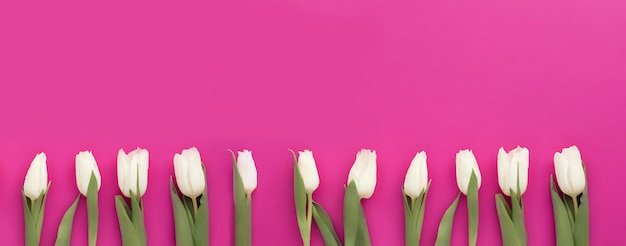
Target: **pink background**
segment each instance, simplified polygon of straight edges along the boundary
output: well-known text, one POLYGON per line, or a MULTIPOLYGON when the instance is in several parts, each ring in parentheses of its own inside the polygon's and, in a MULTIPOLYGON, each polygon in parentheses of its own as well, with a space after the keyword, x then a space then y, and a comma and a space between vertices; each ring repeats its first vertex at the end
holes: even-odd
MULTIPOLYGON (((0 205, 0 234, 5 245, 23 244, 23 220, 20 190, 29 162, 41 150, 48 154, 49 177, 52 181, 42 235, 43 245, 52 245, 61 216, 78 193, 74 179, 74 155, 83 149, 93 150, 104 180, 100 193, 100 245, 119 245, 120 239, 113 197, 120 193, 116 182, 116 154, 119 147, 128 150, 141 146, 150 150, 149 187, 144 199, 150 245, 173 245, 174 235, 168 180, 173 173, 172 154, 190 146, 198 146, 207 167, 210 209, 210 242, 216 245, 233 245, 232 170, 228 149, 252 149, 259 173, 258 189, 253 193, 253 240, 256 245, 297 245, 300 241, 293 204, 291 156, 287 149, 313 149, 322 181, 313 197, 327 208, 342 238, 343 186, 356 152, 362 147, 377 149, 379 182, 373 197, 364 203, 374 245, 402 245, 404 241, 402 198, 399 192, 409 163, 416 151, 427 150, 432 183, 424 224, 422 243, 432 245, 441 216, 458 191, 455 183, 454 154, 460 149, 473 148, 481 168, 479 246, 501 243, 493 195, 497 193, 496 156, 499 147, 527 146, 531 152, 530 182, 525 201, 530 246, 555 243, 548 183, 553 170, 553 153, 573 144, 579 145, 589 170, 591 213, 591 239, 593 246, 622 244, 625 220, 623 187, 626 92, 626 5, 623 1, 541 0, 519 1, 484 0, 478 1, 338 1, 332 0, 310 1, 269 0, 265 1, 193 1, 185 3, 117 1, 47 1, 43 2, 1 1, 0 6, 0 185, 3 201, 0 205)), ((453 231, 453 245, 467 244, 465 199, 458 208, 453 231)), ((75 218, 73 244, 87 243, 86 208, 82 200, 75 218)), ((314 228, 313 245, 323 245, 319 232, 314 228)))

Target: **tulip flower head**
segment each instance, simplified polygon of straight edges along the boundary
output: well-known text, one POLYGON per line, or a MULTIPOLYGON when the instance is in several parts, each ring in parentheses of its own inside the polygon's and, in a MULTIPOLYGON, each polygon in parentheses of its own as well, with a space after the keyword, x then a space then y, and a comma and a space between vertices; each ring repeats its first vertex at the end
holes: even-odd
POLYGON ((572 147, 562 149, 562 152, 556 152, 554 156, 555 171, 558 185, 562 192, 574 198, 584 191, 586 184, 585 175, 582 163, 581 155, 579 149, 575 146, 570 146, 572 147))
POLYGON ((503 193, 508 196, 511 196, 511 192, 521 195, 525 193, 528 183, 529 156, 529 152, 527 148, 521 148, 519 146, 507 153, 503 148, 499 149, 497 162, 498 180, 499 185, 503 193), (518 188, 518 182, 519 184, 519 191, 518 188))
POLYGON ((147 187, 149 160, 149 154, 147 150, 139 148, 136 149, 127 154, 121 148, 118 152, 117 163, 118 185, 124 196, 130 197, 131 193, 137 195, 142 196, 145 194, 147 187), (139 193, 137 190, 137 186, 139 186, 139 193))
POLYGON ((92 173, 95 177, 97 184, 97 190, 99 190, 101 186, 101 177, 98 166, 94 157, 91 151, 82 151, 77 154, 75 159, 76 169, 76 178, 77 186, 81 194, 87 197, 87 193, 92 173))
POLYGON ((425 152, 421 151, 415 155, 409 167, 405 177, 404 186, 404 190, 405 194, 414 199, 418 197, 427 187, 428 181, 427 156, 425 152))
POLYGON ((468 188, 472 172, 476 175, 476 179, 478 188, 480 188, 481 184, 481 174, 475 157, 471 150, 460 150, 456 155, 456 172, 457 184, 459 189, 462 193, 467 195, 468 188))
POLYGON ((25 195, 32 200, 38 199, 41 195, 45 193, 48 186, 48 177, 46 160, 47 160, 46 154, 42 152, 36 155, 31 164, 26 174, 23 189, 25 195))
POLYGON ((206 185, 205 177, 199 152, 195 147, 183 150, 181 154, 176 153, 174 157, 174 166, 177 185, 181 192, 186 196, 194 199, 201 195, 204 192, 206 185))
POLYGON ((243 187, 246 194, 249 195, 256 189, 257 185, 257 172, 256 168, 255 163, 252 157, 252 152, 248 150, 244 150, 242 151, 238 151, 237 161, 236 163, 237 169, 239 173, 243 183, 243 187))
POLYGON ((363 149, 357 153, 355 161, 349 172, 347 184, 349 185, 351 181, 354 181, 356 186, 357 191, 360 198, 370 198, 373 194, 376 184, 377 179, 376 174, 376 161, 377 157, 375 151, 367 149, 363 149))
POLYGON ((298 168, 304 184, 305 189, 308 194, 312 194, 319 186, 320 182, 319 176, 315 160, 313 156, 312 151, 308 150, 299 151, 298 162, 297 161, 298 168))

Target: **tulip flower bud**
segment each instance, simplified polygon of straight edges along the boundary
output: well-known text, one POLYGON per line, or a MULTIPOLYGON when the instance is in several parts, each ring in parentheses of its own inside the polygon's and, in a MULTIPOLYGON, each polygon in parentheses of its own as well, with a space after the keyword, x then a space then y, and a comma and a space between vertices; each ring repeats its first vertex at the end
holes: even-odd
POLYGON ((36 155, 31 164, 26 174, 23 189, 26 196, 32 200, 39 198, 43 193, 45 193, 48 186, 48 177, 46 160, 47 160, 46 154, 42 152, 36 155))
POLYGON ((428 184, 427 156, 425 152, 421 151, 415 155, 409 167, 405 177, 404 186, 404 190, 405 194, 414 199, 418 197, 426 188, 428 184))
POLYGON ((245 193, 249 195, 256 189, 257 185, 257 172, 254 161, 252 157, 252 152, 248 150, 244 150, 242 151, 238 151, 238 155, 236 165, 237 165, 237 169, 239 173, 242 180, 245 193))
POLYGON ((128 153, 127 155, 122 148, 118 151, 117 163, 118 185, 124 196, 130 197, 131 193, 136 195, 143 196, 145 193, 147 188, 147 184, 149 161, 149 154, 147 150, 139 148, 128 153), (139 186, 139 193, 137 190, 137 186, 139 186))
POLYGON ((556 152, 554 156, 555 171, 558 185, 562 192, 574 198, 584 191, 586 184, 585 175, 579 150, 576 146, 570 146, 572 147, 562 149, 562 153, 556 152))
POLYGON ((376 184, 376 152, 368 149, 363 149, 357 153, 355 161, 349 172, 348 181, 347 180, 348 186, 352 180, 354 181, 356 186, 357 191, 360 198, 370 198, 373 194, 376 184))
POLYGON ((528 183, 529 153, 528 148, 521 148, 519 146, 507 153, 503 148, 499 149, 497 162, 498 180, 499 185, 503 193, 508 196, 511 196, 511 192, 521 195, 525 193, 528 183), (519 183, 519 191, 518 188, 518 181, 519 183))
POLYGON ((459 189, 462 193, 467 195, 469 185, 472 172, 473 171, 476 176, 477 186, 479 189, 481 185, 481 174, 476 159, 471 150, 460 150, 456 155, 456 174, 457 184, 459 189))
POLYGON ((194 199, 201 195, 204 191, 206 186, 206 182, 199 151, 194 147, 183 150, 181 154, 176 153, 173 160, 174 162, 175 176, 178 187, 183 194, 188 197, 194 199))
POLYGON ((97 190, 99 190, 101 186, 101 176, 95 159, 91 151, 83 151, 78 153, 75 158, 76 172, 76 178, 77 186, 81 194, 87 197, 87 193, 92 173, 93 173, 96 179, 97 185, 97 190))
POLYGON ((320 181, 318 172, 314 158, 312 152, 308 150, 303 151, 299 151, 298 161, 297 163, 299 171, 303 181, 306 192, 309 194, 313 193, 319 186, 320 181))

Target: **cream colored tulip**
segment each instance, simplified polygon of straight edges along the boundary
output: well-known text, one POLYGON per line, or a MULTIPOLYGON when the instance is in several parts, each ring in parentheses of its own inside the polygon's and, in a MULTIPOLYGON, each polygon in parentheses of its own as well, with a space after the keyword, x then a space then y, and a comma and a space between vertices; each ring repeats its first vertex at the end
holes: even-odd
POLYGON ((82 151, 77 154, 75 159, 76 169, 76 178, 77 186, 79 190, 82 195, 87 196, 88 188, 92 173, 94 174, 97 184, 97 190, 99 191, 101 184, 101 177, 98 166, 94 157, 91 151, 82 151))
POLYGON ((257 172, 256 168, 255 163, 252 157, 252 152, 248 150, 244 150, 242 151, 238 151, 238 155, 236 165, 237 165, 237 169, 239 173, 243 183, 243 187, 246 194, 249 195, 256 189, 257 185, 257 172))
POLYGON ((313 156, 312 151, 308 150, 300 151, 299 152, 297 165, 304 184, 304 188, 308 194, 312 194, 319 186, 320 180, 315 160, 313 156))
POLYGON ((527 188, 528 182, 529 156, 529 152, 527 148, 521 148, 519 146, 507 153, 503 148, 500 148, 498 154, 497 168, 498 174, 498 183, 503 193, 508 196, 511 196, 511 191, 520 195, 524 194, 527 188), (518 179, 519 181, 519 191, 518 188, 518 179))
POLYGON ((204 191, 206 186, 206 182, 199 151, 194 147, 183 150, 181 154, 176 153, 173 160, 177 185, 180 191, 186 196, 194 199, 201 195, 204 191))
POLYGON ((356 154, 356 159, 349 172, 348 178, 347 185, 349 185, 351 181, 354 181, 356 186, 357 191, 360 198, 370 198, 373 194, 376 184, 377 180, 376 173, 376 162, 377 156, 375 151, 367 149, 363 149, 356 154))
POLYGON ((414 199, 416 198, 424 192, 428 184, 427 156, 425 152, 421 151, 415 155, 408 169, 405 177, 404 186, 404 190, 405 194, 414 199))
POLYGON ((564 193, 574 198, 584 191, 586 184, 586 180, 579 149, 575 146, 570 146, 572 147, 562 149, 562 153, 556 152, 554 156, 554 160, 556 176, 559 187, 562 191, 564 193))
POLYGON ((473 171, 476 176, 477 186, 479 189, 481 185, 481 174, 476 159, 471 150, 460 150, 456 155, 456 174, 457 184, 459 189, 462 193, 467 195, 469 185, 472 172, 473 171))
POLYGON ((23 189, 25 195, 32 200, 36 199, 46 192, 48 185, 48 177, 46 160, 47 160, 46 154, 42 152, 36 155, 36 156, 31 163, 26 175, 25 178, 23 189))
POLYGON ((138 148, 126 154, 122 148, 118 152, 117 163, 118 185, 124 196, 130 197, 131 193, 137 195, 142 196, 146 193, 148 179, 149 157, 149 152, 144 149, 138 148), (137 186, 139 186, 139 193, 137 190, 137 186))

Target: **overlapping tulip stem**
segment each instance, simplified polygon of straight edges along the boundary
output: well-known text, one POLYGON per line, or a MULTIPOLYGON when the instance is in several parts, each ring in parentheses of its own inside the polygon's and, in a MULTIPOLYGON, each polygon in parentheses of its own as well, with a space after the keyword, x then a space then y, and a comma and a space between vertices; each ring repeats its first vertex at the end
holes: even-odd
MULTIPOLYGON (((130 195, 131 207, 128 206, 122 195, 116 195, 115 198, 116 211, 118 218, 123 245, 129 246, 132 245, 143 246, 147 245, 147 238, 144 221, 144 217, 143 204, 141 195, 135 193, 130 190, 130 195)), ((139 171, 137 177, 136 190, 139 191, 139 171)))
POLYGON ((468 188, 467 196, 468 218, 468 226, 469 246, 475 246, 477 242, 478 226, 479 211, 478 196, 478 189, 477 178, 476 174, 473 170, 472 172, 468 188))
POLYGON ((25 246, 35 246, 39 245, 44 215, 46 199, 47 197, 47 191, 49 188, 50 184, 49 182, 45 191, 41 192, 40 196, 36 199, 32 200, 25 195, 24 190, 22 190, 23 204, 25 223, 25 246))
POLYGON ((426 198, 430 184, 430 181, 427 187, 423 190, 421 194, 415 198, 412 198, 403 191, 404 204, 405 220, 405 238, 407 246, 412 245, 419 245, 420 241, 424 215, 426 198))
POLYGON ((235 246, 247 246, 251 245, 251 195, 246 194, 241 176, 238 169, 236 165, 236 158, 233 152, 231 151, 233 158, 233 187, 234 193, 235 215, 235 246))
POLYGON ((522 246, 527 245, 527 234, 524 221, 524 210, 523 201, 521 195, 517 193, 511 192, 511 204, 510 208, 502 193, 495 196, 496 202, 496 207, 499 220, 502 237, 502 242, 504 246, 522 246))
POLYGON ((579 196, 573 197, 564 194, 560 195, 552 177, 550 178, 551 196, 553 205, 556 234, 556 245, 561 246, 574 245, 578 246, 580 245, 584 246, 589 245, 589 213, 588 192, 586 184, 583 192, 579 196), (580 198, 580 202, 576 201, 580 198))
POLYGON ((354 181, 351 181, 346 189, 344 201, 344 246, 365 245, 371 245, 371 241, 367 223, 359 195, 354 181))
MULTIPOLYGON (((176 241, 176 245, 183 246, 205 246, 209 244, 208 227, 208 215, 209 211, 208 204, 207 191, 206 186, 201 195, 193 198, 178 193, 175 186, 172 178, 170 178, 170 192, 172 201, 175 223, 176 241)), ((204 166, 201 167, 204 173, 206 172, 204 166)))
POLYGON ((92 172, 88 187, 87 198, 88 223, 88 237, 90 246, 95 246, 97 241, 98 227, 99 214, 98 213, 98 192, 97 181, 94 173, 92 172))

